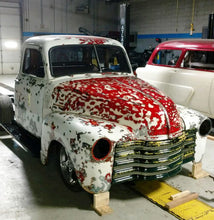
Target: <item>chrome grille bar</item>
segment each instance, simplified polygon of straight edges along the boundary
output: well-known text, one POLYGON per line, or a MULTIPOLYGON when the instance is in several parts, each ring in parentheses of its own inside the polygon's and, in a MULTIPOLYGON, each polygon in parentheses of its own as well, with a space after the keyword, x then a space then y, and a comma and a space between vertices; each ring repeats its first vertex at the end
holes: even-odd
POLYGON ((196 130, 192 129, 184 132, 181 136, 173 139, 160 141, 149 141, 139 140, 122 143, 120 143, 116 146, 115 153, 114 165, 113 170, 113 182, 121 182, 133 180, 138 179, 156 179, 169 177, 178 173, 181 169, 181 165, 194 159, 194 154, 196 134, 196 130))

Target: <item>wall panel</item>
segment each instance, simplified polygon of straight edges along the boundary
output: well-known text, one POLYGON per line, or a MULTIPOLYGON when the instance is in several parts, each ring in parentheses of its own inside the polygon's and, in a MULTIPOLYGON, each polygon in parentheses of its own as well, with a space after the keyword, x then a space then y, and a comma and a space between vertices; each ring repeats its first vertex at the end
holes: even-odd
POLYGON ((162 37, 163 40, 167 40, 171 38, 201 38, 202 34, 202 28, 208 25, 208 20, 209 14, 214 12, 214 0, 209 0, 203 1, 199 0, 195 0, 195 4, 193 21, 194 27, 193 35, 190 35, 190 25, 192 21, 193 0, 162 0, 142 1, 133 0, 131 3, 131 23, 130 27, 131 31, 138 31, 138 44, 137 51, 141 52, 142 51, 150 46, 153 47, 158 44, 154 41, 155 37, 162 37))
POLYGON ((21 53, 21 29, 20 8, 20 4, 18 3, 0 2, 0 74, 17 74, 19 70, 19 66, 21 53))

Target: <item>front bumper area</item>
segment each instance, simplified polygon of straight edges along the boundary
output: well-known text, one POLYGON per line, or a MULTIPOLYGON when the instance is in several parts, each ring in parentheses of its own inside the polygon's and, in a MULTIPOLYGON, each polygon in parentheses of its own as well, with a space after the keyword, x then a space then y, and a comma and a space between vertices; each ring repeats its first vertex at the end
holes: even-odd
POLYGON ((168 140, 158 141, 149 141, 139 140, 122 143, 117 144, 115 151, 115 155, 113 171, 113 177, 112 182, 114 183, 130 181, 140 179, 146 180, 161 179, 169 177, 177 174, 182 169, 181 165, 190 161, 194 160, 195 146, 196 133, 196 129, 186 131, 180 136, 176 138, 168 140))

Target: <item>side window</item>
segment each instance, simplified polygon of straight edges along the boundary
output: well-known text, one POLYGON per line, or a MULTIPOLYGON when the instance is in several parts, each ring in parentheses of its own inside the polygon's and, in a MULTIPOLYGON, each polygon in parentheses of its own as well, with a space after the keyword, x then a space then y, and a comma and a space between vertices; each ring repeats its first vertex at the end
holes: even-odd
POLYGON ((187 51, 181 64, 181 67, 188 68, 198 69, 205 70, 214 70, 214 52, 212 51, 187 51))
POLYGON ((156 55, 153 61, 154 64, 163 65, 175 66, 180 56, 182 51, 180 50, 159 50, 156 55))
POLYGON ((24 59, 23 67, 22 69, 23 73, 34 75, 38 77, 44 77, 44 67, 41 54, 38 50, 34 49, 27 49, 25 50, 24 59))

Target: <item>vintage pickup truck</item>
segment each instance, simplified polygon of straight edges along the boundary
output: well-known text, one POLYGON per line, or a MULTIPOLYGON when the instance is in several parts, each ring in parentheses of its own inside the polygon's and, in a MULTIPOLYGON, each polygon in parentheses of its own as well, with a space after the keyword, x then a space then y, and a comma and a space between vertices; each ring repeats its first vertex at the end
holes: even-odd
POLYGON ((171 177, 181 170, 182 164, 192 161, 199 162, 204 152, 206 136, 211 126, 209 119, 197 112, 181 106, 176 106, 173 101, 156 88, 138 78, 133 74, 129 60, 124 48, 118 41, 106 38, 86 36, 54 35, 56 36, 40 36, 30 38, 24 42, 21 67, 15 82, 14 102, 7 96, 0 95, 0 121, 3 127, 21 141, 25 140, 24 136, 35 138, 41 147, 40 153, 42 165, 47 163, 51 149, 56 148, 61 175, 66 184, 74 189, 79 185, 88 192, 95 194, 109 191, 112 184, 140 179, 148 180, 171 177))

